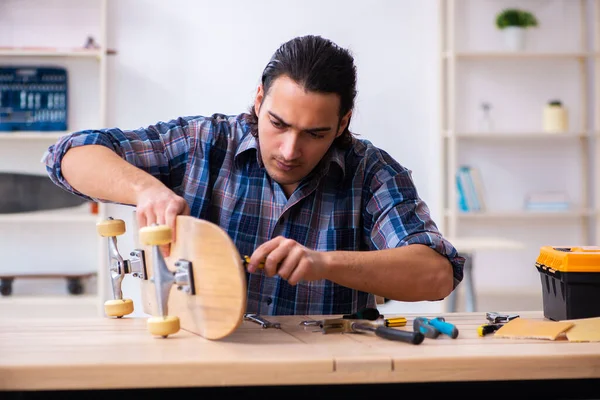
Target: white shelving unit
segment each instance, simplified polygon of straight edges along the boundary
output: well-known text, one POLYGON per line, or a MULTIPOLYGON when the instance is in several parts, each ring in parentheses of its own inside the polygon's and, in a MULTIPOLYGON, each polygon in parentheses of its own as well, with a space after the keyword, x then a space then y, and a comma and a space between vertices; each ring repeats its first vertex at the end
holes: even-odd
POLYGON ((555 0, 512 3, 508 1, 440 0, 440 125, 443 189, 439 203, 443 206, 441 227, 447 236, 456 238, 486 235, 508 238, 519 237, 525 244, 528 254, 516 263, 514 257, 495 254, 495 258, 488 261, 495 273, 509 265, 522 276, 532 278, 531 271, 523 272, 515 265, 532 265, 540 244, 537 239, 546 244, 599 245, 600 233, 598 225, 600 190, 600 148, 597 141, 600 137, 599 106, 600 88, 598 66, 600 59, 600 0, 555 0), (496 15, 503 9, 515 7, 532 11, 540 23, 539 27, 528 30, 525 49, 521 51, 504 50, 501 33, 495 26, 496 15), (487 204, 483 211, 461 211, 457 199, 456 174, 460 166, 466 164, 478 168, 483 180, 483 195, 487 204), (564 190, 573 196, 572 208, 565 211, 538 212, 525 210, 522 206, 526 193, 543 190, 564 190), (542 108, 547 101, 564 98, 569 110, 569 131, 565 133, 545 133, 542 128, 542 108), (490 131, 481 131, 476 122, 482 111, 476 106, 484 101, 492 104, 491 114, 497 125, 490 131), (580 28, 579 32, 573 30, 573 23, 580 28))
MULTIPOLYGON (((93 104, 97 104, 97 112, 93 119, 95 126, 106 126, 107 68, 107 56, 113 52, 107 49, 107 0, 92 0, 97 2, 98 34, 93 35, 100 48, 92 49, 67 47, 63 48, 43 45, 39 47, 17 46, 5 46, 0 49, 0 63, 7 65, 21 65, 25 63, 29 65, 45 64, 65 65, 70 76, 75 72, 80 61, 96 62, 98 87, 97 96, 93 104)), ((95 223, 105 215, 105 207, 102 203, 98 207, 98 214, 92 214, 89 204, 83 206, 53 210, 11 214, 0 214, 0 225, 17 227, 21 230, 35 230, 40 223, 46 226, 50 224, 66 225, 76 237, 65 237, 64 247, 57 247, 55 251, 68 253, 68 244, 77 239, 77 232, 87 231, 95 231, 95 223)), ((44 174, 43 167, 40 161, 43 150, 55 142, 62 136, 76 130, 88 128, 81 123, 74 122, 72 109, 73 101, 69 100, 69 131, 34 131, 0 132, 0 148, 27 152, 27 160, 22 162, 21 168, 26 164, 29 170, 44 174)), ((94 241, 94 247, 84 250, 98 256, 97 277, 97 292, 93 297, 98 299, 98 310, 102 313, 102 303, 105 296, 106 263, 103 259, 106 255, 103 241, 101 246, 97 245, 98 241, 94 241)), ((77 93, 73 88, 82 82, 69 78, 69 97, 77 93)), ((31 243, 18 243, 23 246, 38 246, 31 243)), ((65 297, 65 302, 72 302, 73 298, 65 297)), ((91 92, 84 95, 94 97, 91 92)), ((27 269, 27 265, 21 268, 27 269)), ((86 300, 90 297, 85 295, 86 300)))

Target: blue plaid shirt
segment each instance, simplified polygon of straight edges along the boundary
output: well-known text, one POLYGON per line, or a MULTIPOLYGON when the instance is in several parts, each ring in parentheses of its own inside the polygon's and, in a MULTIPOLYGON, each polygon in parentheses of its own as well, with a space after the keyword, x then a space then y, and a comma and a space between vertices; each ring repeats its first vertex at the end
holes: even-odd
MULTIPOLYGON (((427 245, 449 259, 453 267, 455 287, 462 280, 464 260, 438 230, 425 203, 419 198, 409 171, 368 141, 355 139, 350 149, 341 150, 333 146, 320 163, 288 199, 279 185, 270 179, 261 161, 256 140, 250 133, 247 113, 234 116, 215 114, 211 116, 184 117, 135 130, 108 129, 78 131, 62 138, 48 150, 42 159, 53 182, 74 194, 93 201, 103 201, 86 196, 72 188, 62 175, 60 166, 63 155, 71 147, 92 144, 105 145, 130 163, 153 175, 189 203, 192 215, 218 224, 230 235, 241 255, 250 255, 262 243, 280 235, 292 239, 309 248, 322 251, 343 250, 363 251, 390 248, 417 243, 427 245)), ((299 283, 293 287, 277 276, 269 278, 260 271, 248 275, 247 311, 267 315, 299 314, 305 315, 343 314, 356 312, 362 307, 376 307, 374 295, 323 280, 299 283)))

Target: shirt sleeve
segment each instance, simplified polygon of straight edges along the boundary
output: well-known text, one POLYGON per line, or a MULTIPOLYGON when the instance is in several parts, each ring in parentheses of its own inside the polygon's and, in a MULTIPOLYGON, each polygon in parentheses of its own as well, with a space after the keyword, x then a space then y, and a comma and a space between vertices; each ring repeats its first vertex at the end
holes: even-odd
POLYGON ((428 246, 447 258, 453 267, 454 289, 462 281, 465 258, 459 255, 457 250, 441 233, 432 218, 427 204, 419 197, 410 172, 384 154, 383 159, 384 163, 375 163, 380 166, 372 174, 368 174, 371 196, 366 205, 366 212, 370 227, 371 241, 375 248, 379 249, 399 247, 411 244, 420 244, 428 246))
POLYGON ((94 201, 105 201, 87 196, 73 188, 66 180, 62 174, 61 163, 66 152, 72 148, 87 145, 100 145, 109 148, 126 161, 152 175, 177 193, 181 191, 189 152, 189 133, 191 117, 183 117, 167 122, 162 122, 143 128, 132 130, 124 130, 117 128, 94 130, 84 130, 72 133, 61 138, 47 149, 41 160, 51 180, 60 187, 80 197, 94 201))

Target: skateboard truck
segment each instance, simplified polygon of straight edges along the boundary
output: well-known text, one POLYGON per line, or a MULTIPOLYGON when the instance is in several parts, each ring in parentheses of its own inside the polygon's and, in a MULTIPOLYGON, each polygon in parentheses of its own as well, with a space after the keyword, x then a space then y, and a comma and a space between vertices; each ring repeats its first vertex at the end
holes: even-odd
POLYGON ((152 262, 152 276, 150 280, 154 284, 156 293, 158 313, 158 316, 149 318, 147 324, 150 333, 164 338, 179 331, 180 327, 180 322, 178 316, 168 316, 168 304, 169 294, 174 284, 178 290, 191 295, 195 295, 195 288, 193 270, 191 261, 185 260, 179 260, 175 261, 174 265, 176 269, 174 273, 167 266, 165 259, 161 251, 160 246, 171 243, 172 239, 172 231, 170 227, 165 225, 158 225, 154 225, 141 228, 139 237, 141 242, 146 245, 151 246, 152 250, 151 256, 152 262))
POLYGON ((124 234, 126 230, 124 221, 119 219, 114 219, 110 216, 108 219, 97 223, 97 230, 100 235, 107 238, 109 261, 109 269, 113 294, 113 300, 109 300, 104 304, 105 312, 108 316, 113 316, 120 318, 133 312, 134 306, 131 299, 124 299, 121 287, 125 274, 130 274, 134 277, 146 280, 147 276, 143 250, 136 249, 130 253, 131 259, 127 260, 120 255, 117 244, 117 236, 124 234))
MULTIPOLYGON (((168 226, 154 226, 140 229, 140 240, 145 244, 152 246, 153 273, 150 280, 155 285, 159 316, 148 319, 148 326, 151 333, 165 337, 178 331, 180 327, 178 318, 167 316, 168 310, 167 306, 169 293, 173 285, 176 285, 177 289, 191 295, 195 295, 192 264, 185 260, 179 260, 175 262, 176 271, 172 272, 167 266, 158 246, 170 243, 171 239, 171 231, 168 226)), ((126 274, 130 274, 134 277, 144 280, 148 280, 148 275, 144 249, 136 249, 131 252, 129 260, 123 258, 119 252, 117 244, 117 236, 124 234, 126 230, 124 220, 110 218, 97 224, 98 233, 108 239, 109 268, 114 300, 105 301, 105 314, 119 318, 134 312, 133 300, 123 298, 122 288, 122 282, 126 274)))

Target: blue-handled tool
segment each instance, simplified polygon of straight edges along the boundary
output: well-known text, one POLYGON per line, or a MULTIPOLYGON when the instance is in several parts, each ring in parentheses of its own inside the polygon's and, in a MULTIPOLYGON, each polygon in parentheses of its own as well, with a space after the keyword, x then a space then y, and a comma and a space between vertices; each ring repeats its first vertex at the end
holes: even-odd
POLYGON ((429 321, 431 325, 438 329, 441 333, 449 336, 454 339, 458 337, 459 332, 455 325, 452 324, 445 321, 444 317, 437 317, 429 321))
POLYGON ((423 333, 424 336, 428 338, 437 338, 440 333, 445 334, 449 336, 454 339, 458 336, 459 332, 455 325, 452 324, 445 321, 444 317, 438 317, 431 319, 423 317, 416 317, 413 322, 413 330, 423 333))
POLYGON ((423 317, 416 317, 413 321, 413 331, 419 332, 423 334, 426 338, 435 339, 440 335, 440 331, 430 324, 428 319, 423 317))

